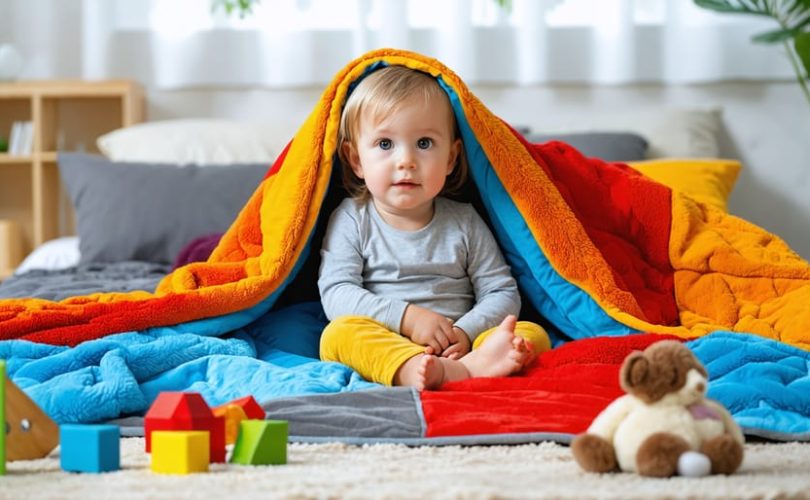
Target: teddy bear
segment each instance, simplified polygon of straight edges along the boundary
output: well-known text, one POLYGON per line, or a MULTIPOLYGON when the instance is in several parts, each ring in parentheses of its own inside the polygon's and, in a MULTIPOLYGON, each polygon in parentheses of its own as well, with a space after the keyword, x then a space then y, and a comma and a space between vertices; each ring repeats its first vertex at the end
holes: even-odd
POLYGON ((695 477, 711 474, 732 474, 740 465, 743 458, 744 437, 739 427, 722 405, 705 397, 708 385, 707 370, 686 346, 675 340, 663 340, 652 344, 643 351, 634 351, 624 360, 620 372, 620 385, 627 393, 614 401, 595 418, 585 433, 579 435, 572 441, 571 448, 575 459, 582 469, 591 472, 606 472, 618 470, 637 473, 644 476, 667 477, 678 475, 695 477))

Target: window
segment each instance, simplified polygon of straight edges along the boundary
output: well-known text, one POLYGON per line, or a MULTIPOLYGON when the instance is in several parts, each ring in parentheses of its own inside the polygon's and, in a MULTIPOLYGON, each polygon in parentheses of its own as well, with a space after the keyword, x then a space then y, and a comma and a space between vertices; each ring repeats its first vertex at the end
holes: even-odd
POLYGON ((161 87, 230 86, 298 87, 323 85, 348 61, 373 48, 388 46, 414 50, 440 59, 470 82, 520 84, 566 82, 618 84, 632 82, 700 82, 731 78, 790 79, 793 71, 775 47, 751 44, 749 35, 772 28, 767 19, 718 14, 700 9, 687 0, 512 0, 512 10, 502 9, 495 0, 263 0, 245 19, 212 11, 210 0, 84 0, 86 77, 135 77, 161 87))

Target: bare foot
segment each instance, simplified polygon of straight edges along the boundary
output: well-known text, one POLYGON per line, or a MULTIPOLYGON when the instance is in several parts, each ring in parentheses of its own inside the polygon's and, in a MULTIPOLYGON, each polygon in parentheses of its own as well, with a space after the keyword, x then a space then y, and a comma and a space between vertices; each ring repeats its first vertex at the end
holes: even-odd
POLYGON ((418 383, 416 387, 418 390, 438 388, 444 381, 445 374, 444 365, 437 356, 429 355, 422 355, 417 367, 418 383))
POLYGON ((413 357, 406 361, 401 367, 395 376, 394 385, 400 385, 411 386, 419 390, 438 388, 445 380, 445 375, 444 364, 440 362, 437 356, 426 354, 421 354, 413 357))
POLYGON ((419 354, 406 361, 396 373, 393 384, 398 385, 411 386, 419 390, 427 390, 436 389, 446 382, 468 379, 471 375, 462 361, 425 354, 419 354))
POLYGON ((513 341, 516 350, 522 353, 528 353, 522 364, 523 369, 536 359, 537 353, 534 348, 533 344, 529 341, 516 335, 513 341))
POLYGON ((505 318, 499 327, 486 338, 480 346, 459 360, 467 367, 471 377, 498 377, 507 376, 519 371, 530 362, 534 354, 532 345, 524 339, 515 335, 514 330, 516 322, 515 316, 510 315, 505 318))
POLYGON ((462 380, 473 377, 502 377, 518 372, 534 358, 535 354, 532 344, 514 333, 516 318, 510 315, 502 322, 500 326, 485 339, 481 346, 457 360, 426 354, 419 354, 407 360, 397 372, 393 381, 394 385, 412 386, 419 390, 435 389, 447 382, 462 380))

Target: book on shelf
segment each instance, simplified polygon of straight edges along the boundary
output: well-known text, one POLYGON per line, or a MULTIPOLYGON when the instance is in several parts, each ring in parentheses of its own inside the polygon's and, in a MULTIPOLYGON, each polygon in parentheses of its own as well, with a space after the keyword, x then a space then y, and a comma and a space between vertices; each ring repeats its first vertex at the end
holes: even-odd
POLYGON ((30 156, 33 151, 33 122, 29 121, 15 121, 12 125, 8 143, 8 154, 12 156, 30 156))

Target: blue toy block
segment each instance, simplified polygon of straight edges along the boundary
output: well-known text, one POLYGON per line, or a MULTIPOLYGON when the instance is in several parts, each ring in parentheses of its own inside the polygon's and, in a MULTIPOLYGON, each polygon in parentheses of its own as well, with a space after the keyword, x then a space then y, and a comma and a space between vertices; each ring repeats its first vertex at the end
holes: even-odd
POLYGON ((87 425, 65 424, 60 427, 60 460, 62 469, 69 472, 83 472, 96 473, 120 470, 120 431, 118 426, 112 425, 87 425))

